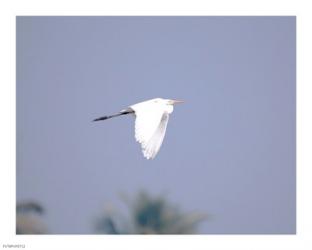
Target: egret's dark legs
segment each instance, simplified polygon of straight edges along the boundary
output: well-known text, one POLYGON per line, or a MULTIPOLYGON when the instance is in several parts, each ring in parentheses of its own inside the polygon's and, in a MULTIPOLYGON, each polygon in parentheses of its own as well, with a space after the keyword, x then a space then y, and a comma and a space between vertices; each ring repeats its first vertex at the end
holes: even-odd
POLYGON ((108 119, 119 116, 128 114, 133 113, 135 112, 131 109, 127 109, 127 110, 120 111, 119 113, 112 115, 100 117, 96 119, 92 120, 95 121, 99 121, 108 119))

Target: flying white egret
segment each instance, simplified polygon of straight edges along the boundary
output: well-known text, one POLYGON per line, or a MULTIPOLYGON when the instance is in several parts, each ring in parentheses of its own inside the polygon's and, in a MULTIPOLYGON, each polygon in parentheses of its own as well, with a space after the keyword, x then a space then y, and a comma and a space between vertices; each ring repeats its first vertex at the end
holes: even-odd
POLYGON ((130 106, 126 109, 122 110, 118 113, 113 115, 105 116, 95 119, 94 121, 104 120, 115 117, 128 114, 134 114, 136 118, 135 121, 135 140, 141 144, 143 154, 145 158, 150 159, 154 158, 158 152, 162 144, 165 134, 167 125, 169 118, 169 114, 173 112, 173 105, 178 103, 182 103, 184 101, 176 100, 158 98, 138 103, 130 106))

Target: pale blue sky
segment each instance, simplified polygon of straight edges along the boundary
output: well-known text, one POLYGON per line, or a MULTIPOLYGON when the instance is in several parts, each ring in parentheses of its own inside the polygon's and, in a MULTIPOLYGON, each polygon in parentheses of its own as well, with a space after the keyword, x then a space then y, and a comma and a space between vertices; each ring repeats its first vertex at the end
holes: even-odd
POLYGON ((296 17, 17 17, 17 200, 37 200, 47 209, 46 219, 52 233, 91 233, 93 218, 99 214, 106 203, 111 202, 122 207, 118 194, 126 191, 130 196, 143 189, 154 194, 166 193, 167 197, 185 211, 197 211, 212 214, 211 219, 201 224, 200 233, 279 233, 295 233, 295 193, 295 113, 296 17), (182 99, 187 103, 177 106, 170 118, 164 143, 157 157, 150 162, 144 158, 134 138, 134 117, 122 117, 99 123, 91 123, 92 119, 121 110, 129 105, 155 97, 182 99))

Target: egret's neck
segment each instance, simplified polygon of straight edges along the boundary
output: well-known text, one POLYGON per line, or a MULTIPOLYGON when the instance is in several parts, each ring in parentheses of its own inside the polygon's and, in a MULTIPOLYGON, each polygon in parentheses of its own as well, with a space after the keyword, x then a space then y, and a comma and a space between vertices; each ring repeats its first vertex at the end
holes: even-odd
POLYGON ((173 112, 173 105, 166 105, 166 112, 170 114, 171 113, 173 112))

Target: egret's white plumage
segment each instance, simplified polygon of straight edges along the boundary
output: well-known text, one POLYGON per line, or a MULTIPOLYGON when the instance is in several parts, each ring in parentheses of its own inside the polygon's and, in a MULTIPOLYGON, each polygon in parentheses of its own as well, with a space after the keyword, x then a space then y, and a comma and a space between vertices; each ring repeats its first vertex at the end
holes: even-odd
POLYGON ((148 159, 153 159, 158 152, 162 144, 165 134, 169 118, 169 114, 173 112, 173 104, 183 102, 181 101, 158 98, 154 99, 135 104, 129 107, 128 109, 120 111, 118 114, 110 116, 105 116, 94 120, 96 121, 103 120, 125 114, 134 113, 135 117, 135 139, 141 144, 143 155, 148 159))
POLYGON ((154 100, 143 102, 129 107, 134 110, 136 118, 135 123, 135 138, 141 145, 144 156, 148 159, 153 159, 156 155, 159 150, 164 138, 168 121, 169 119, 169 115, 173 110, 173 105, 168 105, 160 99, 152 99, 154 100))

